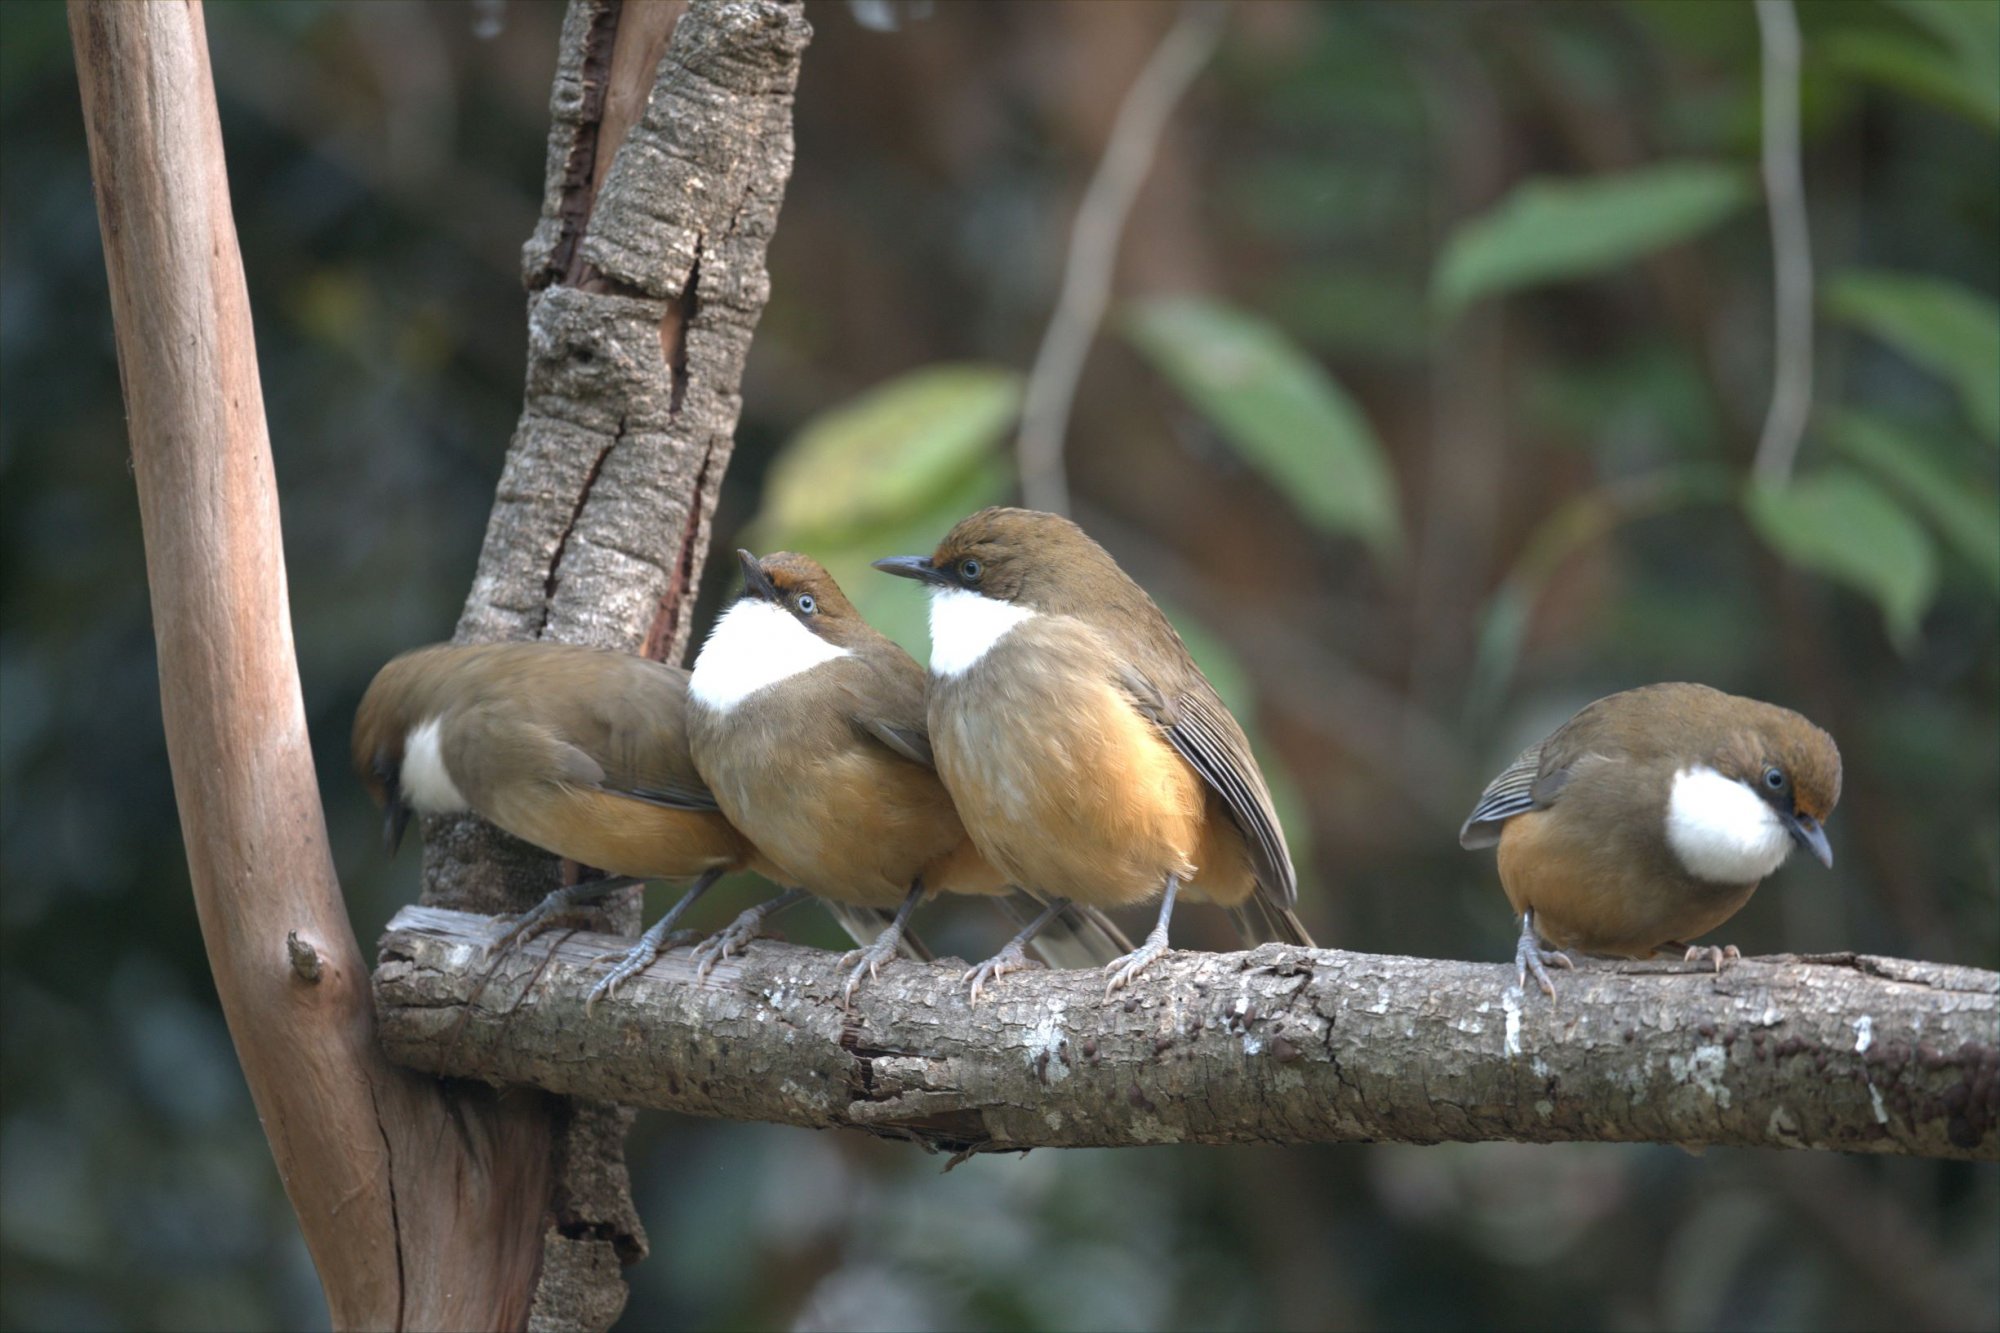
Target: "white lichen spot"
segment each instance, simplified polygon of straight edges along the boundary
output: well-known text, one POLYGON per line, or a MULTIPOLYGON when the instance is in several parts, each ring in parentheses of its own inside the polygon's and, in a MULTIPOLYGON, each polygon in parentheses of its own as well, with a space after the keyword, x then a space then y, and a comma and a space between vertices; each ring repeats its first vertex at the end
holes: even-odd
POLYGON ((1879 1089, 1872 1082, 1868 1085, 1873 1110, 1877 1123, 1885 1126, 1890 1122, 1883 1097, 1879 1089))
POLYGON ((1544 1121, 1551 1119, 1554 1111, 1553 1103, 1546 1099, 1539 1099, 1534 1104, 1536 1112, 1544 1121))
POLYGON ((1024 1048, 1025 1057, 1031 1069, 1047 1082, 1052 1083, 1070 1077, 1071 1067, 1063 1053, 1066 1037, 1062 1022, 1064 1012, 1060 1004, 1051 1007, 1028 1033, 1024 1048))
POLYGON ((1520 1040, 1521 1022, 1521 990, 1513 986, 1503 993, 1502 998, 1505 1020, 1504 1054, 1510 1058, 1517 1056, 1523 1051, 1520 1040))
POLYGON ((1854 1049, 1857 1054, 1865 1054, 1872 1044, 1872 1016, 1864 1015, 1853 1021, 1852 1026, 1856 1035, 1856 1041, 1854 1049))
POLYGON ((1265 1048, 1263 1040, 1254 1033, 1245 1031, 1242 1039, 1243 1051, 1246 1057, 1251 1057, 1261 1054, 1265 1048))
POLYGON ((1726 1109, 1731 1105, 1732 1097, 1723 1080, 1728 1058, 1725 1049, 1718 1043, 1709 1043, 1696 1047, 1692 1054, 1685 1058, 1677 1055, 1668 1057, 1670 1072, 1677 1081, 1694 1086, 1708 1095, 1719 1107, 1726 1109))
POLYGON ((1791 1146, 1801 1145, 1802 1137, 1796 1119, 1788 1107, 1780 1105, 1773 1110, 1767 1122, 1767 1136, 1773 1140, 1791 1146))

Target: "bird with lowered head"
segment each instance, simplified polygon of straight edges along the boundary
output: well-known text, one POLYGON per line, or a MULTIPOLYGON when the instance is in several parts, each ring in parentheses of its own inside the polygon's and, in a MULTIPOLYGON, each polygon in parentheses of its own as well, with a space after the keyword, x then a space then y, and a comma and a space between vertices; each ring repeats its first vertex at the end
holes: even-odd
POLYGON ((1598 699, 1520 755, 1488 785, 1460 831, 1460 843, 1468 849, 1495 847, 1502 886, 1522 922, 1515 956, 1520 985, 1531 971, 1546 994, 1556 994, 1547 966, 1572 967, 1567 951, 1629 957, 1672 951, 1721 965, 1738 954, 1733 946, 1694 946, 1689 942, 1723 924, 1747 902, 1758 885, 1801 846, 1830 868, 1833 854, 1823 825, 1841 795, 1841 758, 1832 737, 1795 711, 1695 684, 1663 682, 1598 699))

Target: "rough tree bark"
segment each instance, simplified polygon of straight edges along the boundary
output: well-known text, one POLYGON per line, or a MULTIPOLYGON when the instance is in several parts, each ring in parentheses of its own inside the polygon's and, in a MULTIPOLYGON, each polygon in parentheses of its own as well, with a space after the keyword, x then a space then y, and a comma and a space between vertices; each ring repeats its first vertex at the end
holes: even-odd
POLYGON ((951 966, 896 962, 844 1012, 835 955, 764 941, 697 983, 684 950, 668 954, 592 1015, 583 1005, 610 940, 588 936, 544 940, 504 958, 482 991, 495 925, 480 917, 410 908, 390 925, 375 978, 385 1048, 410 1067, 702 1115, 865 1130, 953 1151, 1198 1142, 1577 1140, 1830 1149, 2000 1160, 2000 973, 1863 956, 1747 959, 1718 976, 1667 963, 1594 966, 1561 975, 1559 1003, 1516 989, 1511 967, 1268 946, 1243 954, 1170 954, 1119 1001, 1106 1004, 1097 972, 1036 972, 1011 976, 969 1007, 951 966))
MULTIPOLYGON (((226 1020, 339 1328, 604 1328, 623 1307, 621 1263, 644 1247, 622 1167, 622 1112, 415 1076, 388 1063, 376 1042, 365 968, 331 865, 293 654, 273 468, 199 3, 130 5, 71 0, 70 13, 110 285, 160 659, 163 715, 196 904, 226 1020)), ((790 97, 808 31, 795 2, 698 0, 685 24, 678 4, 578 0, 564 25, 544 220, 527 248, 531 333, 528 397, 459 637, 552 637, 678 653, 736 417, 742 359, 766 290, 762 259, 790 163, 790 97)), ((430 900, 489 909, 519 906, 549 886, 550 863, 465 828, 438 828, 431 856, 430 900)))
MULTIPOLYGON (((541 638, 635 651, 670 661, 681 655, 740 406, 738 388, 753 329, 769 293, 764 257, 792 162, 791 101, 808 29, 796 0, 695 0, 682 22, 679 2, 576 0, 567 12, 554 84, 542 216, 523 253, 530 335, 524 407, 505 462, 476 574, 455 635, 461 641, 541 638)), ((530 1328, 605 1327, 624 1307, 623 1266, 646 1253, 645 1234, 630 1199, 622 1146, 632 1112, 598 1101, 474 1097, 476 1114, 506 1127, 519 1154, 552 1164, 546 1213, 534 1206, 541 1258, 530 1328)), ((424 903, 487 912, 522 910, 574 871, 467 818, 427 822, 424 903)), ((639 924, 636 892, 603 909, 599 919, 628 934, 639 924)))

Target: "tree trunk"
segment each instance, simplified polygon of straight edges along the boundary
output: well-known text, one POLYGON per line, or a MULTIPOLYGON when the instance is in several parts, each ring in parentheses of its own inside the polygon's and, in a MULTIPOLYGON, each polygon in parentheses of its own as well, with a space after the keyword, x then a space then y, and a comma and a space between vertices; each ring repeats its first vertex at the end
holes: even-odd
MULTIPOLYGON (((455 638, 465 642, 537 638, 615 648, 675 661, 683 650, 740 406, 738 391, 751 336, 769 292, 764 257, 792 162, 791 107, 801 53, 810 34, 797 4, 762 0, 698 0, 686 10, 674 0, 577 0, 566 15, 554 88, 541 220, 523 252, 530 335, 524 406, 502 472, 481 555, 455 638)), ((541 1234, 543 1258, 531 1328, 603 1327, 624 1308, 622 1266, 646 1254, 645 1233, 631 1202, 622 1146, 632 1112, 586 1100, 538 1103, 527 1116, 552 1147, 555 1172, 541 1234)), ((425 904, 495 913, 526 908, 575 871, 470 819, 426 821, 425 904)), ((606 924, 629 935, 639 924, 636 891, 602 912, 606 924)))

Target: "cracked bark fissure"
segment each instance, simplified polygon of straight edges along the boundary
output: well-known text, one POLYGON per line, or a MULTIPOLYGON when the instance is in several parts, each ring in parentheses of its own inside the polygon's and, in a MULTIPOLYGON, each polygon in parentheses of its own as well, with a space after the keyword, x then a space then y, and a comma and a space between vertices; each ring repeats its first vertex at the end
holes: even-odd
POLYGON ((670 953, 591 1014, 583 1006, 611 940, 548 936, 502 958, 484 994, 471 1000, 498 928, 479 917, 409 908, 390 925, 376 971, 378 1012, 390 1058, 417 1069, 709 1116, 862 1130, 951 1151, 1196 1142, 1473 1141, 1610 1141, 1828 1149, 2000 1160, 2000 973, 1864 956, 1750 958, 1715 976, 1669 962, 1591 966, 1562 976, 1559 1003, 1514 988, 1510 967, 1269 946, 1245 954, 1172 953, 1110 1005, 1097 972, 1017 973, 969 1007, 952 966, 895 962, 843 1012, 836 955, 763 940, 696 983, 685 950, 670 953))
MULTIPOLYGON (((689 6, 574 0, 565 19, 554 85, 542 217, 523 251, 529 342, 523 410, 505 460, 474 580, 454 637, 467 642, 538 638, 611 647, 676 661, 685 647, 690 593, 699 583, 711 520, 739 414, 738 388, 752 333, 769 291, 763 261, 792 161, 791 106, 800 57, 810 33, 797 0, 696 0, 689 6)), ((551 1103, 532 1112, 552 1170, 529 1328, 604 1328, 623 1308, 622 1264, 644 1256, 647 1241, 631 1203, 621 1147, 631 1112, 600 1102, 551 1103)), ((469 819, 426 821, 425 904, 490 912, 521 910, 561 881, 559 864, 469 819)), ((627 934, 638 927, 639 896, 627 894, 599 917, 627 934)))

